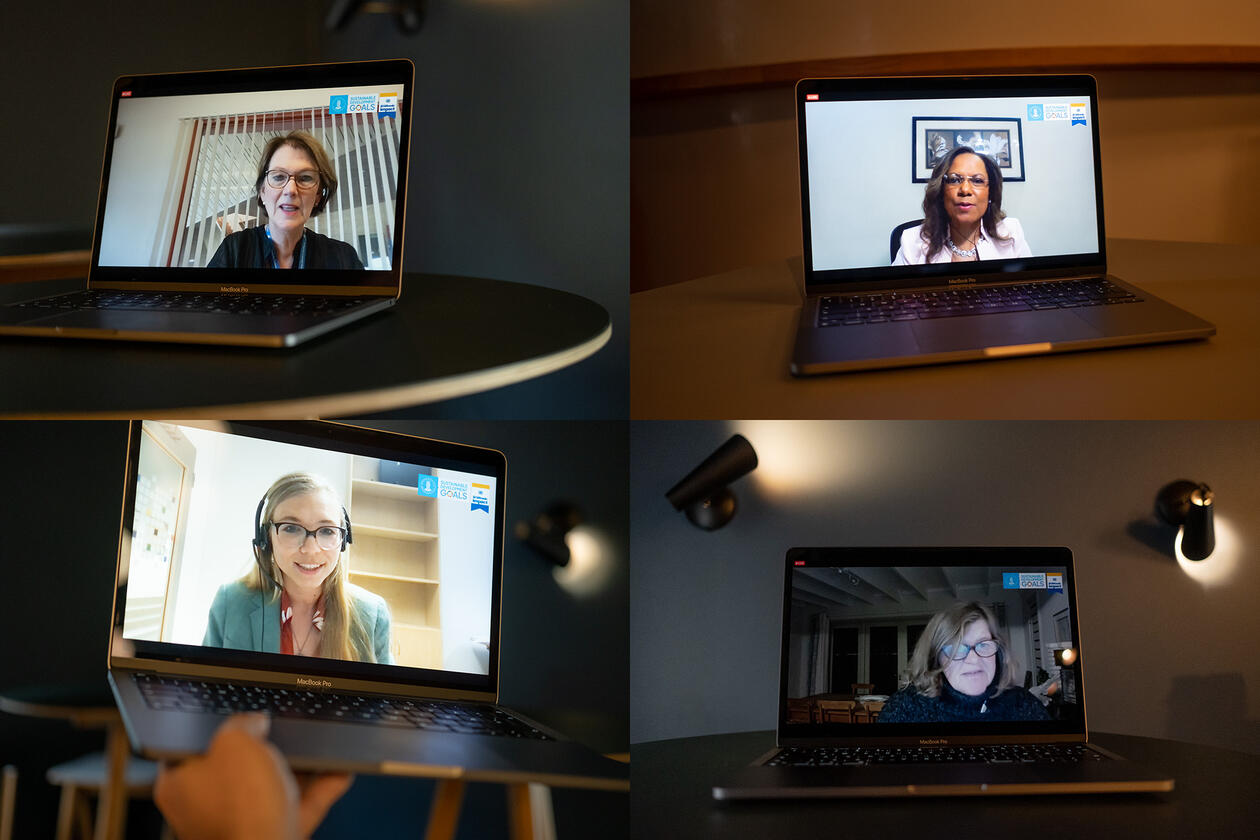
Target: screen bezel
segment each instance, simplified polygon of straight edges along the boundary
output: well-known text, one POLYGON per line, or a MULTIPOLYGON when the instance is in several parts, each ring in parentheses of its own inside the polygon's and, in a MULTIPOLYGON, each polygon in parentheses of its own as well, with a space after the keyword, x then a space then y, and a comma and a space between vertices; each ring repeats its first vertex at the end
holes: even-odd
POLYGON ((473 472, 495 477, 496 515, 494 525, 488 673, 484 675, 397 666, 342 661, 150 641, 123 640, 123 622, 126 604, 125 583, 129 561, 143 420, 133 420, 130 427, 116 570, 109 667, 227 679, 242 679, 288 686, 299 685, 298 680, 318 679, 323 690, 380 691, 418 696, 497 701, 501 620, 501 597, 506 488, 506 457, 498 450, 328 422, 215 422, 216 431, 260 439, 401 462, 473 472))
POLYGON ((400 295, 412 108, 415 93, 414 65, 408 58, 375 61, 167 74, 120 76, 114 81, 94 232, 89 285, 119 289, 241 293, 318 294, 334 296, 396 296, 400 295), (101 266, 99 262, 119 107, 124 98, 376 85, 388 86, 403 84, 403 97, 398 104, 399 148, 397 195, 397 222, 394 228, 393 263, 389 269, 356 271, 304 269, 297 284, 291 274, 264 269, 208 269, 203 267, 101 266), (350 274, 355 275, 354 282, 347 282, 350 274))
POLYGON ((779 745, 828 744, 851 746, 892 746, 991 743, 996 739, 1011 742, 1085 741, 1087 736, 1084 669, 1086 658, 1080 633, 1072 552, 1065 547, 877 547, 851 548, 800 547, 787 550, 784 567, 783 619, 781 632, 779 702, 777 728, 779 745), (957 723, 789 723, 787 701, 793 570, 799 567, 977 566, 1010 570, 1035 567, 1063 567, 1072 634, 1077 645, 1076 690, 1080 714, 1080 721, 957 723))
POLYGON ((1063 276, 1068 273, 1105 274, 1107 261, 1102 189, 1096 80, 1090 75, 1033 75, 1019 76, 888 77, 878 78, 809 78, 800 80, 795 87, 801 217, 803 241, 805 290, 811 294, 957 285, 961 283, 1007 282, 1012 279, 1033 280, 1063 276), (884 265, 859 268, 813 269, 813 246, 810 214, 806 111, 806 95, 816 95, 819 101, 852 101, 906 99, 956 99, 994 96, 1089 97, 1093 149, 1098 251, 1094 252, 1025 258, 902 266, 884 265))

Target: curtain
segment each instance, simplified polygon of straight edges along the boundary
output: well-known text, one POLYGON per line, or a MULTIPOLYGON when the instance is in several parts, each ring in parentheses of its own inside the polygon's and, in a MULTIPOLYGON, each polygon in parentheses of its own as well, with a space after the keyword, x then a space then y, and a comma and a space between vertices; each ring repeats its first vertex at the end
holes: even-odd
POLYGON ((831 630, 829 617, 824 613, 819 613, 811 618, 811 634, 808 696, 830 691, 830 682, 829 678, 831 649, 831 630))

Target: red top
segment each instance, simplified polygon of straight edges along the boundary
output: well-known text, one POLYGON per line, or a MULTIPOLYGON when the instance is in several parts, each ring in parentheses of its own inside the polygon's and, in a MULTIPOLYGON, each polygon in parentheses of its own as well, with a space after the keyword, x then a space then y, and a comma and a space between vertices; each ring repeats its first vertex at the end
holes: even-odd
MULTIPOLYGON (((291 655, 295 654, 295 645, 292 622, 293 610, 287 591, 282 590, 280 610, 281 623, 280 644, 281 653, 291 655)), ((316 604, 312 620, 313 629, 322 630, 324 622, 324 597, 322 593, 316 604)), ((314 650, 307 651, 302 655, 317 656, 319 652, 317 644, 314 650)), ((309 638, 304 632, 304 638, 309 638)))

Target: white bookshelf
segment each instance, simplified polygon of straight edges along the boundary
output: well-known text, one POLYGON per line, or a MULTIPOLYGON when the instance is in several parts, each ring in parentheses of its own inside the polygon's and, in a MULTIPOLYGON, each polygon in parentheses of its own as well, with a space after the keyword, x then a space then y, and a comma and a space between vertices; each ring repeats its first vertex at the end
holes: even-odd
POLYGON ((388 483, 365 478, 353 478, 348 506, 353 530, 349 570, 350 581, 385 598, 391 609, 393 655, 396 664, 414 667, 442 668, 440 589, 436 499, 419 495, 415 487, 388 483))

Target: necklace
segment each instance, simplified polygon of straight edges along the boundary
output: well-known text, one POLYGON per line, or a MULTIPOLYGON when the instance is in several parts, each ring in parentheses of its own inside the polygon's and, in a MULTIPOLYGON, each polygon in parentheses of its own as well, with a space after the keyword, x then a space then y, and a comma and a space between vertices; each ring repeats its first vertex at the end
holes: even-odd
MULTIPOLYGON (((304 641, 297 643, 297 648, 296 653, 299 655, 305 655, 305 647, 311 640, 317 629, 316 627, 312 625, 308 632, 304 641)), ((294 632, 294 642, 298 641, 294 632)))
POLYGON ((956 255, 960 257, 973 258, 977 257, 977 246, 967 250, 957 247, 952 239, 952 233, 947 235, 947 244, 950 250, 956 255))

